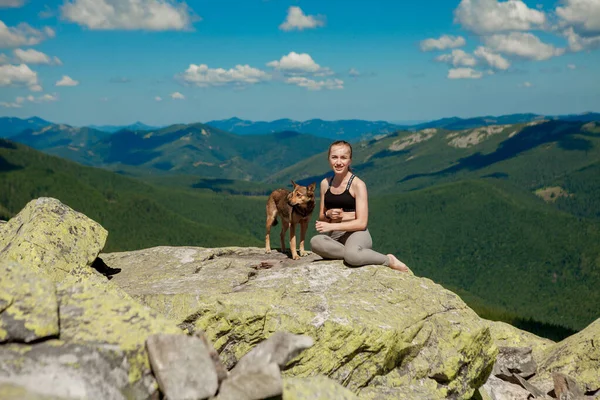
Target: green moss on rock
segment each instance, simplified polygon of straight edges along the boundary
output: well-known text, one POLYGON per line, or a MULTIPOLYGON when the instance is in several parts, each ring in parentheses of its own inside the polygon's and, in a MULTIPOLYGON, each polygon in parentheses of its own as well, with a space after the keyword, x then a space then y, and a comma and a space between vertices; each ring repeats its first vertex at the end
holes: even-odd
POLYGON ((330 400, 334 399, 339 400, 358 400, 358 397, 352 392, 345 388, 335 381, 323 376, 318 376, 307 378, 285 378, 283 382, 283 400, 330 400))
POLYGON ((290 362, 284 373, 285 378, 326 375, 353 392, 368 390, 375 396, 397 390, 407 394, 406 383, 422 381, 415 393, 420 395, 425 390, 430 398, 452 397, 458 399, 469 399, 490 373, 497 351, 492 341, 489 328, 459 297, 429 280, 397 272, 381 266, 368 266, 352 269, 337 261, 317 261, 314 255, 294 262, 279 253, 267 255, 259 248, 233 248, 219 249, 158 247, 134 252, 102 254, 102 258, 110 267, 123 269, 113 280, 132 296, 167 316, 176 316, 182 327, 204 330, 229 368, 255 345, 278 330, 311 336, 316 344, 290 362))
POLYGON ((59 332, 58 320, 58 306, 54 284, 44 276, 34 270, 29 270, 15 263, 0 263, 0 298, 4 306, 0 313, 0 341, 13 341, 28 342, 54 336, 58 336, 59 332))
POLYGON ((42 270, 55 282, 59 282, 68 275, 91 275, 93 271, 90 266, 104 246, 108 233, 103 227, 83 214, 77 212, 53 198, 40 198, 31 201, 15 216, 2 226, 3 233, 0 237, 0 263, 14 262, 29 268, 42 270))

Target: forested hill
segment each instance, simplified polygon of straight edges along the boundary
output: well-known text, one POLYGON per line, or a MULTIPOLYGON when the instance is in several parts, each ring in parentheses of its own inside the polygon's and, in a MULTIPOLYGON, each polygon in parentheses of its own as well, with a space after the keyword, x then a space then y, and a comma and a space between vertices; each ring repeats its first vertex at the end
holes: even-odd
POLYGON ((217 246, 230 245, 261 245, 259 237, 264 235, 264 216, 255 211, 265 207, 262 200, 239 196, 224 196, 205 191, 195 191, 153 186, 105 170, 87 167, 56 157, 50 156, 11 141, 0 139, 0 219, 7 219, 22 209, 27 202, 37 197, 48 196, 56 198, 78 211, 82 212, 100 223, 110 232, 105 251, 123 251, 168 244, 173 245, 217 246))

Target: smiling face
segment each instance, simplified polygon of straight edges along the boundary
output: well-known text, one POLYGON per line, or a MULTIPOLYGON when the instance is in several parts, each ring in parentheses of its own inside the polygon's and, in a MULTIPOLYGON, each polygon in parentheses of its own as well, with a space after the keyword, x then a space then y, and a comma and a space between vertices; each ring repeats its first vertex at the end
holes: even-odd
POLYGON ((345 144, 340 144, 332 146, 329 152, 329 163, 333 170, 337 174, 343 174, 347 173, 351 163, 352 158, 352 154, 350 146, 345 144))

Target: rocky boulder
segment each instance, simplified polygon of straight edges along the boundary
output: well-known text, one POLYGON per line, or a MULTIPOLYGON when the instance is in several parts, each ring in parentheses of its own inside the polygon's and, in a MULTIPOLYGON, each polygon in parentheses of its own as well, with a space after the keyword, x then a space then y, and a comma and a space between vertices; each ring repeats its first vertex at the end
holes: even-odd
POLYGON ((560 383, 557 374, 561 374, 574 382, 571 386, 576 386, 578 391, 592 395, 600 394, 600 319, 597 320, 581 331, 553 345, 546 350, 538 368, 538 373, 531 379, 531 383, 546 393, 552 392, 560 383))
POLYGON ((40 198, 31 201, 14 217, 4 224, 0 224, 0 264, 14 262, 30 269, 42 268, 47 276, 55 282, 59 282, 68 275, 84 274, 85 276, 92 274, 92 270, 88 268, 94 261, 105 244, 108 233, 101 225, 82 214, 73 210, 56 199, 50 198, 40 198))
POLYGON ((151 370, 145 346, 146 337, 158 333, 184 335, 176 324, 134 300, 91 266, 104 245, 108 233, 100 225, 55 199, 41 198, 30 202, 19 214, 0 227, 0 342, 12 342, 0 345, 0 387, 4 392, 0 397, 7 396, 11 393, 24 393, 22 398, 81 398, 144 399, 157 392, 158 387, 151 370))
POLYGON ((181 328, 205 331, 229 369, 258 343, 279 330, 306 335, 314 339, 315 344, 289 363, 284 371, 284 378, 326 375, 363 398, 389 398, 468 399, 486 380, 492 369, 497 350, 492 341, 489 328, 459 297, 428 279, 416 277, 379 266, 348 268, 340 261, 324 261, 313 255, 294 262, 281 253, 267 255, 259 248, 231 248, 157 247, 140 251, 105 254, 99 256, 109 267, 122 269, 112 280, 132 296, 167 317, 179 321, 181 328))

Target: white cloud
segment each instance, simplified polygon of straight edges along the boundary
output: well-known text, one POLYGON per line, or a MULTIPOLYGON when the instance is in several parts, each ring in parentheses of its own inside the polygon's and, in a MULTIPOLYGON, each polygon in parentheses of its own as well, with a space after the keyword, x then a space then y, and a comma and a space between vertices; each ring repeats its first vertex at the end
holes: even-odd
POLYGON ((526 81, 522 83, 517 86, 522 87, 528 88, 533 87, 533 84, 530 82, 526 81))
POLYGON ((185 97, 182 93, 178 92, 175 92, 170 95, 170 97, 173 99, 177 99, 181 100, 185 99, 185 97))
POLYGON ((321 16, 315 16, 305 15, 300 7, 294 6, 288 7, 288 12, 286 20, 281 24, 279 25, 279 29, 286 31, 297 30, 310 29, 320 27, 325 25, 324 18, 321 16))
POLYGON ((459 49, 455 49, 449 54, 440 55, 434 59, 440 62, 445 62, 454 66, 455 67, 472 67, 477 64, 477 60, 471 55, 459 49))
POLYGON ((66 75, 63 75, 61 79, 55 83, 55 86, 77 86, 79 83, 79 81, 77 81, 66 75))
MULTIPOLYGON (((31 102, 38 103, 53 102, 58 101, 58 96, 55 94, 46 94, 36 97, 31 95, 27 96, 26 99, 31 102)), ((23 98, 17 98, 17 102, 18 101, 23 98)))
POLYGON ((435 39, 431 38, 424 40, 420 42, 420 47, 422 51, 441 50, 460 47, 465 46, 466 42, 463 36, 458 36, 442 35, 439 39, 435 39))
POLYGON ((54 31, 50 28, 46 27, 42 30, 37 30, 26 23, 22 23, 14 27, 8 27, 4 22, 0 20, 0 48, 7 48, 23 46, 30 46, 35 45, 48 38, 53 38, 55 35, 54 31))
POLYGON ((0 102, 0 106, 7 108, 21 108, 22 106, 22 104, 17 102, 0 102))
POLYGON ((58 96, 55 94, 45 94, 37 97, 29 94, 27 97, 20 96, 16 97, 15 102, 0 102, 0 106, 8 108, 21 108, 26 101, 36 103, 42 103, 53 102, 58 101, 58 96))
POLYGON ((586 37, 600 36, 600 1, 596 0, 563 0, 564 7, 556 7, 556 13, 559 18, 562 25, 573 27, 577 34, 586 37))
POLYGON ((300 87, 304 87, 310 90, 318 91, 324 89, 332 90, 339 89, 343 89, 344 82, 339 79, 330 79, 318 81, 304 77, 294 76, 296 77, 290 77, 284 80, 287 83, 296 85, 300 87))
POLYGON ((28 88, 33 91, 40 91, 41 87, 38 82, 37 72, 33 71, 25 64, 16 65, 9 64, 0 66, 0 86, 23 86, 28 88))
POLYGON ((504 31, 525 30, 529 30, 543 27, 546 22, 546 16, 544 12, 529 8, 523 1, 519 0, 498 1, 496 0, 462 0, 454 12, 455 16, 455 22, 459 23, 464 28, 477 34, 485 34, 504 31))
POLYGON ((600 36, 588 37, 582 37, 576 33, 573 27, 569 27, 569 28, 565 30, 563 34, 567 38, 569 46, 569 50, 576 52, 587 50, 592 50, 600 47, 600 36))
POLYGON ((158 102, 162 101, 162 98, 160 96, 156 96, 155 95, 154 100, 158 102))
POLYGON ((255 84, 264 81, 269 80, 270 76, 265 72, 259 69, 254 68, 247 65, 236 65, 236 67, 228 70, 221 68, 212 69, 205 64, 196 65, 191 63, 187 70, 178 77, 186 83, 201 87, 214 86, 221 86, 229 84, 240 85, 244 85, 255 84))
POLYGON ((171 30, 185 30, 191 27, 192 20, 197 19, 191 15, 191 11, 185 2, 179 3, 169 0, 67 0, 61 8, 62 18, 94 30, 112 30, 116 29, 160 31, 171 30))
POLYGON ((287 76, 295 76, 311 74, 316 77, 321 77, 333 75, 334 73, 329 67, 322 67, 314 61, 310 55, 306 53, 299 54, 295 52, 291 52, 287 55, 282 56, 280 60, 272 61, 266 64, 266 65, 275 69, 287 76))
POLYGON ((561 48, 556 48, 552 45, 544 43, 536 36, 530 33, 518 32, 512 32, 509 34, 497 34, 484 38, 485 44, 494 51, 506 54, 514 55, 532 60, 545 60, 555 56, 559 56, 565 53, 565 49, 561 48))
POLYGON ((575 64, 567 64, 567 68, 573 70, 575 70, 577 68, 575 64))
POLYGON ((18 62, 32 64, 62 65, 62 62, 56 57, 51 57, 43 53, 33 49, 21 50, 23 49, 14 49, 13 52, 18 62))
POLYGON ((37 84, 29 87, 30 90, 34 92, 39 92, 43 91, 43 89, 41 85, 37 84))
POLYGON ((510 62, 500 55, 492 52, 484 46, 480 46, 474 51, 474 55, 485 60, 490 67, 495 68, 501 70, 507 70, 510 66, 510 62))
POLYGON ((475 70, 471 68, 456 68, 448 70, 448 79, 478 79, 482 77, 483 73, 479 71, 475 70))
POLYGON ((25 4, 25 0, 0 0, 0 8, 17 8, 21 7, 25 4))
POLYGON ((4 65, 10 63, 9 58, 6 54, 2 53, 0 55, 0 65, 4 65))
POLYGON ((348 72, 349 75, 353 77, 357 77, 361 75, 359 71, 354 68, 351 68, 348 72))

